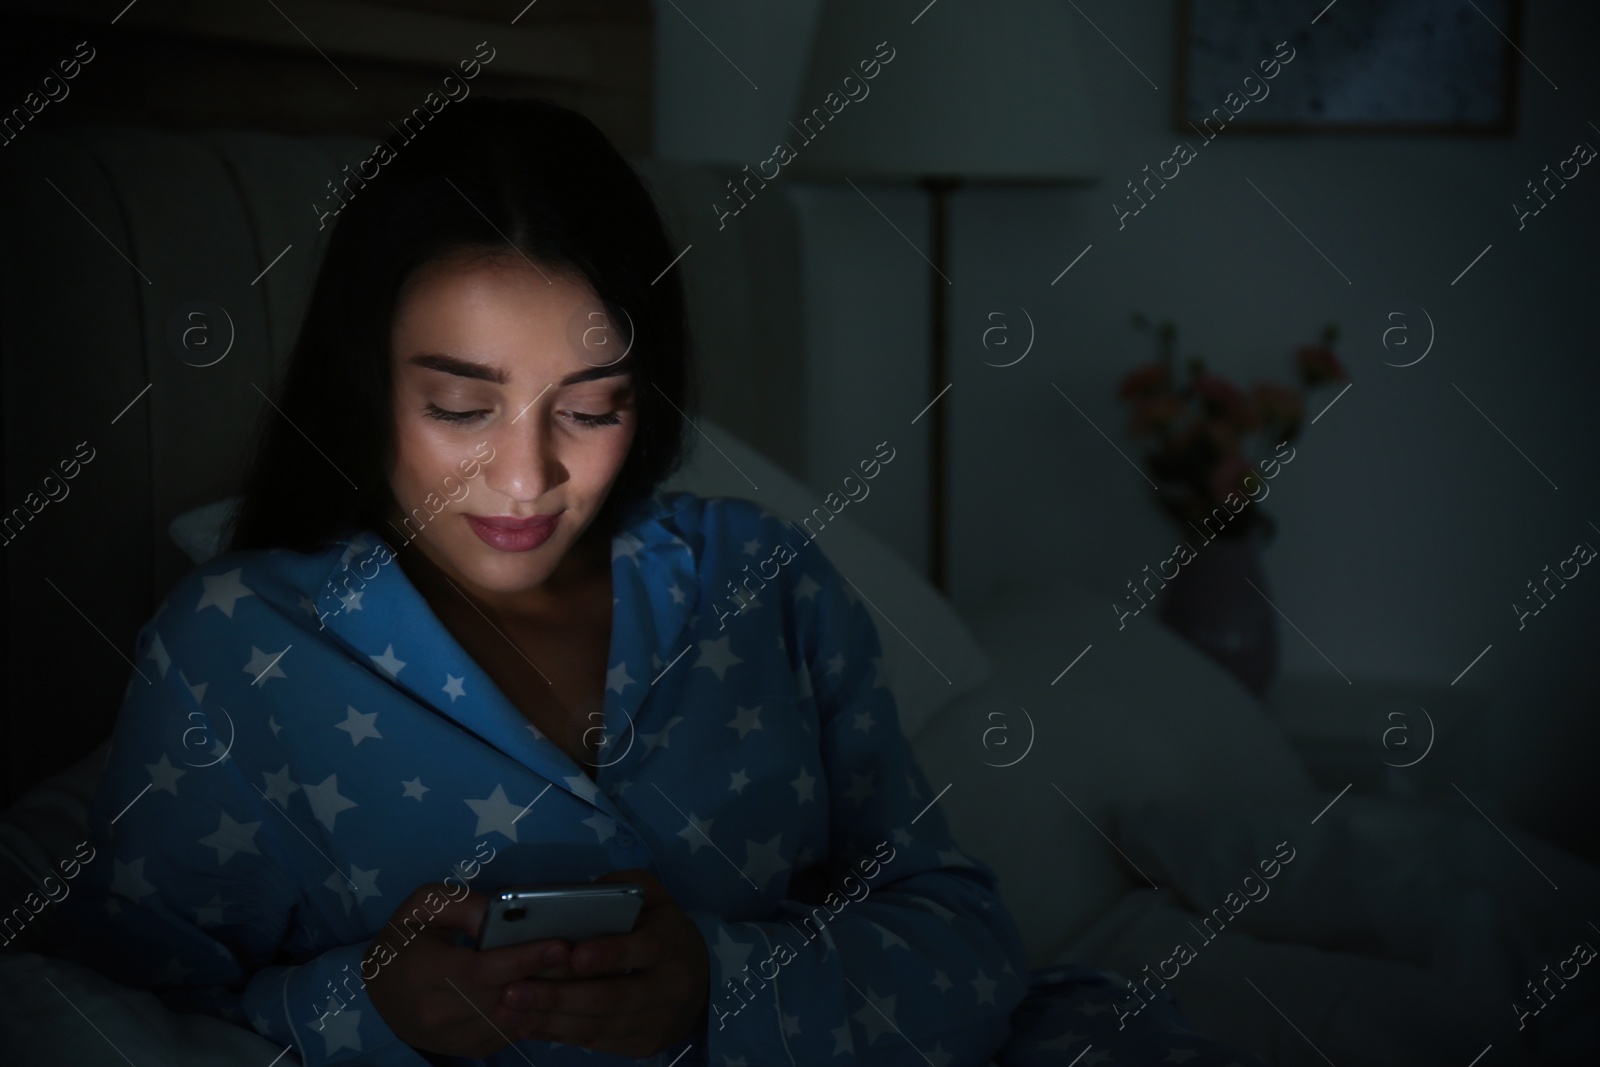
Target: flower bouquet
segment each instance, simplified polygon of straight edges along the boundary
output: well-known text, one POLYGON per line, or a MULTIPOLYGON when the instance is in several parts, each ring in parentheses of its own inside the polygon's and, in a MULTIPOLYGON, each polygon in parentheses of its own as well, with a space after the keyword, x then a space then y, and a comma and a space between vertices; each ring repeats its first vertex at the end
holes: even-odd
POLYGON ((1181 380, 1175 365, 1176 328, 1170 319, 1155 326, 1142 313, 1132 315, 1135 329, 1156 332, 1159 358, 1128 373, 1119 386, 1118 397, 1131 406, 1128 430, 1139 444, 1147 472, 1158 487, 1158 502, 1179 524, 1198 524, 1219 511, 1233 517, 1216 532, 1222 536, 1244 536, 1259 529, 1269 540, 1275 528, 1269 514, 1259 507, 1223 508, 1224 502, 1257 499, 1249 485, 1265 486, 1262 465, 1248 457, 1246 445, 1253 436, 1280 448, 1295 441, 1305 417, 1305 390, 1346 380, 1347 374, 1332 348, 1339 334, 1335 323, 1325 326, 1320 342, 1297 347, 1293 358, 1298 386, 1262 380, 1245 390, 1211 371, 1199 356, 1192 356, 1183 364, 1187 376, 1181 380))

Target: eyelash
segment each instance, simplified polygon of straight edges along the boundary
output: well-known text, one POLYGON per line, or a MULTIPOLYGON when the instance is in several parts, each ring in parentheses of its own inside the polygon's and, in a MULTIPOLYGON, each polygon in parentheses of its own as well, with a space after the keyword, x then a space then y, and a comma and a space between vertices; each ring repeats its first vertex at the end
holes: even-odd
MULTIPOLYGON (((453 424, 465 424, 475 421, 478 416, 487 415, 486 411, 453 412, 442 409, 431 403, 426 404, 423 413, 429 417, 453 424)), ((620 416, 614 412, 601 415, 593 415, 577 412, 570 412, 573 421, 586 428, 616 425, 621 422, 620 416)))

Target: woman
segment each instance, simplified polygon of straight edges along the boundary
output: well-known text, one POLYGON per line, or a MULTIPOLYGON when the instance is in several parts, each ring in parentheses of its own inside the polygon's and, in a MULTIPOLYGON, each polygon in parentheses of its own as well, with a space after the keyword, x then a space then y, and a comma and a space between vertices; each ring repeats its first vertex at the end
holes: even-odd
MULTIPOLYGON (((663 1064, 984 1063, 1004 1045, 1030 979, 1023 944, 988 867, 959 851, 901 734, 874 624, 854 590, 803 533, 750 501, 658 491, 680 460, 691 396, 684 302, 675 256, 646 188, 591 122, 547 102, 474 99, 454 105, 413 144, 399 145, 338 217, 280 396, 266 416, 229 552, 186 575, 140 632, 137 660, 91 815, 92 840, 109 858, 88 869, 91 892, 76 894, 80 958, 180 1009, 222 1014, 279 1042, 307 1064, 608 1063, 650 1057, 663 1064), (488 891, 511 885, 593 880, 638 882, 647 901, 630 933, 476 950, 488 891)), ((1007 1063, 1048 1062, 1072 1046, 1051 1022, 1007 1063)))

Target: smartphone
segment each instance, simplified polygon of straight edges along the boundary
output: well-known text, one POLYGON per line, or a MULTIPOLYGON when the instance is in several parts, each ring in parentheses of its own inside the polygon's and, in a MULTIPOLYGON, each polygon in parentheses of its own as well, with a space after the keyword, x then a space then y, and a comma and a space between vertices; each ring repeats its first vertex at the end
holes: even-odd
POLYGON ((568 883, 509 887, 491 894, 477 943, 480 950, 507 946, 548 938, 561 938, 572 942, 631 931, 642 906, 645 892, 637 883, 568 883))

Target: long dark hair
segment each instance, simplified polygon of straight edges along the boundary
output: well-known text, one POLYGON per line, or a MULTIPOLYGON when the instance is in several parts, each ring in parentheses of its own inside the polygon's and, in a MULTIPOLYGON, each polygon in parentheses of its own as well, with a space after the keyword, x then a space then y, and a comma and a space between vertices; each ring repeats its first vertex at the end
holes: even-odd
POLYGON ((652 493, 685 460, 686 414, 695 408, 689 334, 681 276, 661 216, 641 178, 590 119, 546 100, 475 98, 452 103, 410 142, 388 138, 389 158, 353 195, 337 216, 275 408, 265 405, 242 487, 243 498, 229 542, 230 550, 282 548, 311 553, 362 528, 381 531, 396 507, 387 478, 394 446, 390 333, 399 287, 418 267, 464 249, 507 254, 589 282, 621 334, 633 372, 637 435, 591 531, 609 538, 630 506, 652 493))

